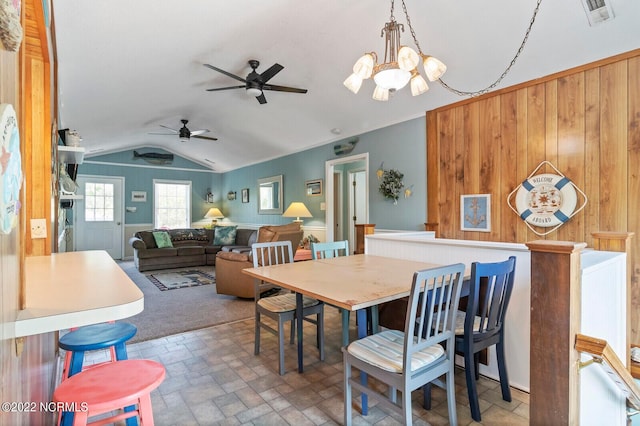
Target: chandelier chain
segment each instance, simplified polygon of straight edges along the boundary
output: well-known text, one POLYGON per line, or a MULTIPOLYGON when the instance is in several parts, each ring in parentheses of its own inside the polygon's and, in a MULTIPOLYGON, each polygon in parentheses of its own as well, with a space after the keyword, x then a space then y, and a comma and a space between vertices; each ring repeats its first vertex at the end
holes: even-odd
MULTIPOLYGON (((465 91, 456 89, 450 86, 441 79, 437 81, 445 88, 451 92, 460 96, 468 96, 475 97, 486 93, 495 87, 504 79, 516 62, 524 48, 537 16, 542 0, 538 0, 528 27, 526 31, 523 39, 515 55, 509 64, 500 76, 495 82, 483 89, 476 91, 465 91)), ((402 0, 403 11, 404 11, 411 34, 420 54, 424 55, 419 45, 408 14, 404 0, 402 0)), ((392 1, 392 10, 393 8, 393 0, 392 1)))

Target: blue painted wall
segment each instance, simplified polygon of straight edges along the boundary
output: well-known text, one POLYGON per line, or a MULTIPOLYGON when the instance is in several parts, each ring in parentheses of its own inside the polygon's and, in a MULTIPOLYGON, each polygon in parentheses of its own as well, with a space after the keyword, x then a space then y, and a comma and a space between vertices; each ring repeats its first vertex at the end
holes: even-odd
MULTIPOLYGON (((125 178, 125 206, 132 206, 137 208, 136 212, 125 212, 125 224, 146 224, 153 223, 153 179, 164 179, 192 181, 192 221, 202 220, 208 209, 214 205, 219 206, 222 194, 215 189, 221 186, 221 175, 211 171, 203 166, 175 155, 171 164, 165 165, 152 164, 144 160, 133 158, 133 151, 124 151, 122 152, 88 158, 78 167, 78 173, 84 175, 121 176, 125 178), (147 195, 147 202, 131 202, 131 191, 145 191, 147 195), (214 194, 214 204, 208 204, 205 199, 209 187, 214 194)), ((159 149, 138 149, 138 153, 169 153, 159 149)))
MULTIPOLYGON (((290 218, 284 218, 280 215, 257 215, 257 179, 283 174, 283 205, 285 209, 292 201, 304 201, 314 217, 304 221, 307 226, 325 226, 325 212, 320 209, 320 204, 325 201, 325 196, 307 197, 305 190, 305 181, 325 178, 325 161, 337 159, 333 147, 339 141, 222 174, 206 171, 205 167, 176 156, 171 165, 153 166, 141 160, 133 160, 132 151, 88 158, 80 167, 79 174, 125 176, 126 205, 130 205, 130 191, 135 190, 147 191, 148 203, 134 203, 138 208, 137 213, 126 213, 126 224, 152 223, 152 182, 154 178, 165 179, 192 180, 193 189, 193 221, 201 220, 209 206, 204 199, 208 187, 215 195, 214 205, 221 208, 227 220, 238 223, 281 224, 290 222, 290 218), (249 203, 241 203, 242 188, 249 188, 249 203), (229 191, 236 192, 236 200, 228 200, 226 195, 229 191)), ((415 119, 359 135, 359 141, 349 156, 369 152, 369 205, 369 222, 377 224, 375 228, 401 230, 422 230, 426 217, 426 128, 424 116, 415 119), (397 169, 404 174, 405 186, 413 185, 413 195, 409 198, 400 197, 397 206, 384 198, 378 191, 379 183, 375 172, 383 161, 385 169, 397 169)), ((157 149, 140 149, 139 152, 164 152, 157 149)))

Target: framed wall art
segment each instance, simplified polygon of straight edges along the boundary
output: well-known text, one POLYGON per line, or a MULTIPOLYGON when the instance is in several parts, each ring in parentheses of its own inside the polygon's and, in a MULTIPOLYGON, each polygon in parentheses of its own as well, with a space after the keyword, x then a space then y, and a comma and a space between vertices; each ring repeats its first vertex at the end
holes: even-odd
POLYGON ((461 230, 466 231, 490 232, 491 228, 491 194, 475 194, 473 195, 461 195, 460 210, 460 216, 461 230))
POLYGON ((314 180, 309 180, 305 182, 305 184, 306 192, 307 196, 321 196, 323 192, 322 183, 322 179, 318 179, 314 180))
POLYGON ((134 202, 146 202, 147 200, 147 195, 146 191, 132 191, 131 194, 131 201, 134 202))
POLYGON ((249 188, 243 188, 241 192, 241 197, 242 203, 248 203, 249 201, 249 188))

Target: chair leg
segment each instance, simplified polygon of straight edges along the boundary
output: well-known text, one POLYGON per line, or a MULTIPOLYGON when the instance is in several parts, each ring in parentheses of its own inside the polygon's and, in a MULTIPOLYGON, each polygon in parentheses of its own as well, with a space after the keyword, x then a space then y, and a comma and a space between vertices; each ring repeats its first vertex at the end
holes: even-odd
MULTIPOLYGON (((404 389, 402 393, 402 409, 403 413, 404 425, 411 426, 412 424, 412 409, 411 396, 411 392, 406 389, 404 389)), ((395 389, 393 389, 393 390, 395 394, 395 389)))
MULTIPOLYGON (((449 420, 449 424, 453 425, 457 425, 457 416, 455 396, 454 369, 453 364, 451 370, 446 374, 445 381, 446 379, 447 395, 448 408, 449 420)), ((430 382, 428 385, 431 386, 430 382)))
POLYGON ((481 416, 479 407, 476 383, 476 380, 474 356, 470 349, 464 352, 465 370, 470 410, 471 410, 472 418, 479 423, 481 420, 481 416))
POLYGON ((255 320, 255 327, 254 348, 254 355, 258 355, 260 352, 260 330, 261 326, 260 321, 260 313, 256 311, 255 320))
POLYGON ((278 320, 278 340, 279 362, 279 374, 283 376, 285 372, 284 359, 284 322, 280 317, 278 320))
POLYGON ((351 374, 351 366, 348 361, 346 356, 344 356, 343 370, 344 380, 343 378, 344 388, 344 422, 345 426, 350 426, 352 423, 352 390, 350 382, 351 374))
POLYGON ((290 329, 290 344, 294 344, 295 340, 296 325, 296 321, 295 318, 291 320, 290 329))
POLYGON ((497 360, 503 400, 511 403, 511 395, 508 377, 506 366, 506 361, 504 349, 504 344, 501 339, 500 341, 496 346, 496 350, 497 360))
POLYGON ((426 411, 431 409, 431 398, 432 384, 430 383, 426 383, 428 384, 423 385, 422 390, 423 388, 423 407, 426 411))

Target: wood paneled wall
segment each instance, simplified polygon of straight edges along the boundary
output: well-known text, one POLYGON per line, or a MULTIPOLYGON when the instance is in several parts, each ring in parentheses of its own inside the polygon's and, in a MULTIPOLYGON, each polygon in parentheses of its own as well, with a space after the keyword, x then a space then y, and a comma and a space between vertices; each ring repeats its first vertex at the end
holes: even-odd
MULTIPOLYGON (((522 243, 539 239, 507 205, 507 196, 543 161, 549 161, 578 186, 589 198, 585 208, 556 231, 542 238, 586 243, 593 247, 593 231, 634 232, 630 259, 632 272, 631 317, 632 342, 640 342, 640 189, 640 49, 427 112, 427 222, 437 225, 437 235, 442 238, 518 242, 522 243), (491 232, 460 231, 460 196, 464 194, 491 194, 491 232)), ((555 173, 552 168, 545 166, 539 172, 555 173)))

